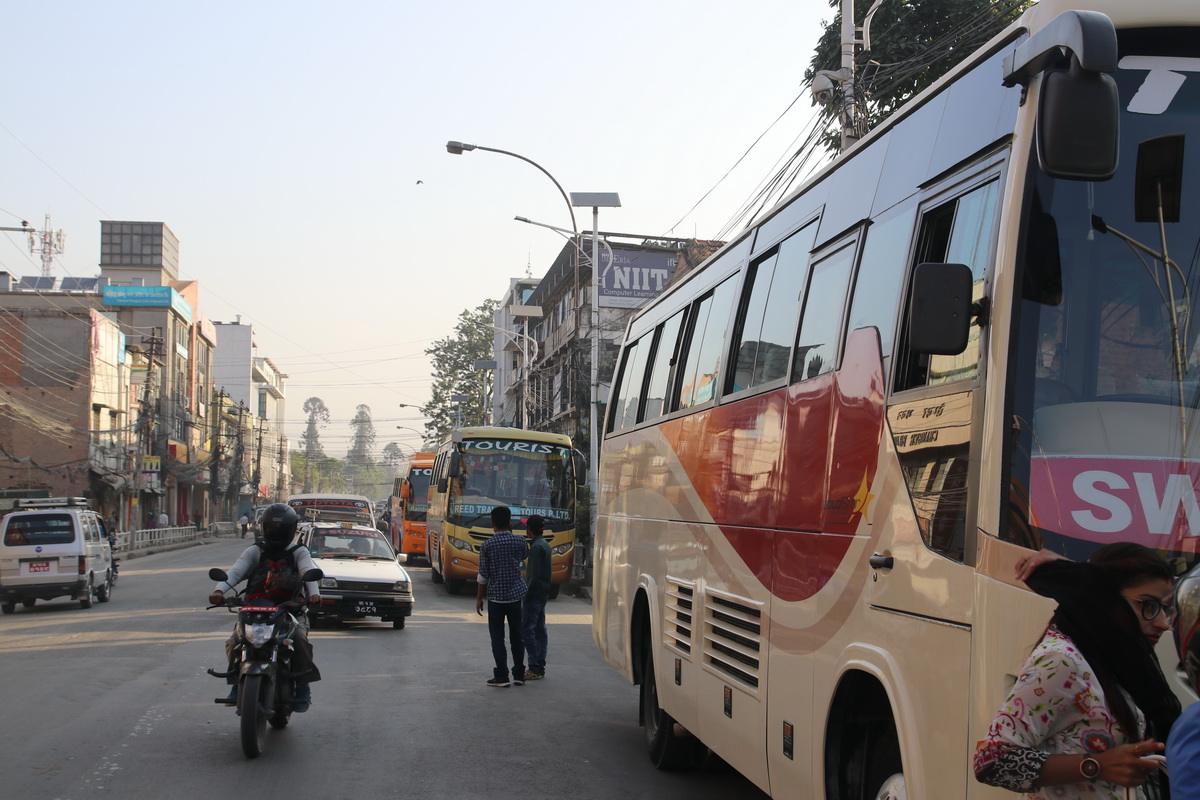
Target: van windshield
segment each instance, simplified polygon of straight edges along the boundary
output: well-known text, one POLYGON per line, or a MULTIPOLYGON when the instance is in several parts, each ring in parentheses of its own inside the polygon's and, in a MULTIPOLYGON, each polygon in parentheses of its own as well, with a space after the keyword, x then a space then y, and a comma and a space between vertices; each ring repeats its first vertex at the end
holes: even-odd
POLYGON ((70 514, 39 514, 10 518, 4 532, 4 545, 11 546, 60 544, 72 543, 75 538, 73 521, 70 514))

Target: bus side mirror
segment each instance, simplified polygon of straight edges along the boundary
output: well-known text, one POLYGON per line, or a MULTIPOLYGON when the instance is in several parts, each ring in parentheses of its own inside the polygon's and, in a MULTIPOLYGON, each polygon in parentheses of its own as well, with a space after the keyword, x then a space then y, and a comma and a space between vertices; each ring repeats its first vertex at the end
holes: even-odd
POLYGON ((966 349, 971 324, 973 275, 969 267, 961 264, 923 263, 917 266, 914 272, 910 297, 908 346, 912 352, 935 355, 958 355, 966 349))
POLYGON ((582 454, 575 450, 572 454, 572 466, 576 485, 581 486, 587 484, 587 477, 586 466, 582 454))
POLYGON ((448 477, 453 478, 460 478, 462 466, 461 455, 456 452, 450 453, 450 459, 448 467, 448 477))
POLYGON ((400 492, 400 498, 403 500, 407 500, 411 499, 412 491, 412 487, 411 482, 406 479, 401 483, 400 492))
POLYGON ((439 477, 437 484, 437 491, 442 494, 446 493, 448 489, 448 477, 439 477))
POLYGON ((1036 128, 1037 153, 1042 171, 1054 178, 1090 181, 1109 180, 1116 172, 1118 161, 1119 125, 1119 99, 1115 80, 1106 73, 1085 71, 1074 56, 1068 69, 1048 71, 1043 75, 1036 128))

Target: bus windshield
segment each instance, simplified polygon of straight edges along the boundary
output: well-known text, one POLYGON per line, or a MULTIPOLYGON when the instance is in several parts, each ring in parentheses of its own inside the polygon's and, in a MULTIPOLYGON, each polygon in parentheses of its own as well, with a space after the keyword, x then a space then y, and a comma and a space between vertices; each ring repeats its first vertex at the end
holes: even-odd
POLYGON ((414 467, 409 471, 408 478, 411 490, 405 505, 405 520, 414 521, 422 522, 426 520, 428 505, 428 491, 432 469, 428 467, 414 467))
POLYGON ((1020 293, 1014 329, 1006 494, 1010 501, 1001 536, 1030 547, 1047 546, 1078 560, 1108 541, 1134 541, 1175 554, 1179 568, 1193 562, 1200 529, 1200 319, 1193 319, 1200 296, 1200 228, 1194 222, 1200 194, 1200 29, 1122 31, 1120 68, 1116 75, 1121 105, 1119 170, 1112 180, 1097 183, 1056 180, 1034 170, 1023 218, 1020 293), (1160 205, 1165 221, 1160 232, 1160 205))
POLYGON ((461 475, 458 479, 458 495, 451 505, 450 514, 459 519, 485 517, 495 505, 508 505, 518 516, 541 515, 548 524, 560 525, 572 523, 574 517, 570 449, 561 446, 537 442, 525 442, 496 439, 465 440, 459 446, 462 459, 461 475))

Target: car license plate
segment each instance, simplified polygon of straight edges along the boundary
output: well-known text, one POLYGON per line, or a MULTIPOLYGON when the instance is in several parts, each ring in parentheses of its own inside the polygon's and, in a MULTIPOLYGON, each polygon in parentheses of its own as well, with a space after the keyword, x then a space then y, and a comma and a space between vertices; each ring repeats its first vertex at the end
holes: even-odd
POLYGON ((34 562, 27 562, 28 572, 30 574, 50 573, 50 561, 36 561, 34 562))
POLYGON ((355 613, 364 614, 376 614, 377 612, 375 603, 372 601, 357 601, 355 604, 355 613))

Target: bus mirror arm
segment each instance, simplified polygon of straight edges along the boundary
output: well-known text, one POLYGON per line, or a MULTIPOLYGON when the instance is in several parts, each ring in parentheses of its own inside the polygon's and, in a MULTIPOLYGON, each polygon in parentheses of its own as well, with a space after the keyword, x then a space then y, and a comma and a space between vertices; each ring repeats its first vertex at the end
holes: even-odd
POLYGON ((1009 87, 1019 84, 1027 87, 1033 78, 1058 62, 1066 52, 1076 59, 1083 70, 1094 73, 1111 73, 1117 69, 1118 53, 1115 27, 1108 16, 1100 12, 1072 10, 1061 14, 1005 57, 1003 65, 1004 72, 1003 85, 1009 87))

